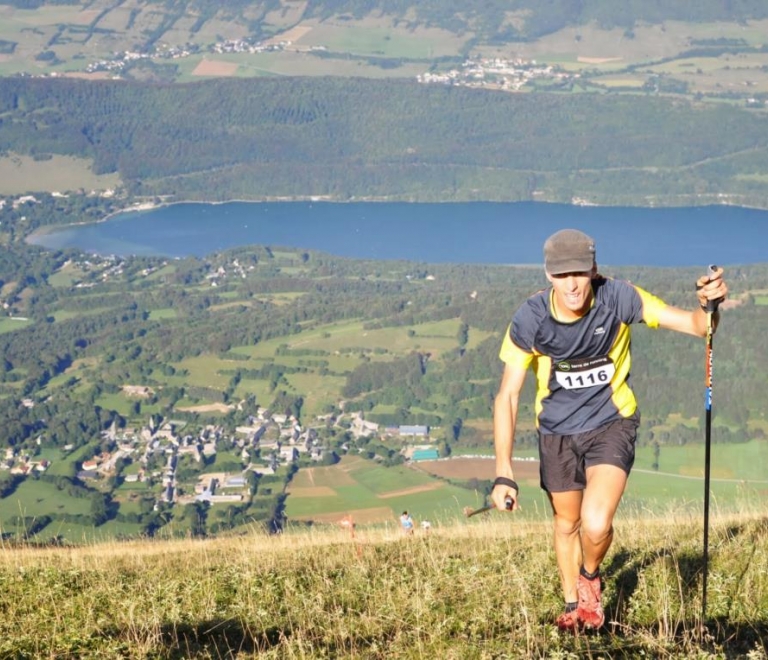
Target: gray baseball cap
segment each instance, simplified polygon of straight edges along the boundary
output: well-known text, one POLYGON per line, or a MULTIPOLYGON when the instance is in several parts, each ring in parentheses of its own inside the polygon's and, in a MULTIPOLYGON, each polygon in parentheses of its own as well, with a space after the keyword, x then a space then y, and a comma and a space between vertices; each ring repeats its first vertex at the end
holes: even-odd
POLYGON ((586 272, 591 270, 596 263, 595 258, 596 252, 594 240, 579 230, 573 229, 563 229, 550 236, 544 243, 544 259, 546 272, 553 275, 576 272, 586 272))

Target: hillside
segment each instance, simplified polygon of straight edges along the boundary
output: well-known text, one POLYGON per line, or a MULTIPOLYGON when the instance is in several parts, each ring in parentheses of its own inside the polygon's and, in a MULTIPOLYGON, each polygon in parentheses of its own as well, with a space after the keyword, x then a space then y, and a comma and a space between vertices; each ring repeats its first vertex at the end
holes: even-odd
POLYGON ((462 526, 433 526, 428 532, 405 538, 392 528, 375 532, 325 528, 267 537, 254 530, 219 540, 86 545, 75 549, 35 549, 4 544, 0 560, 0 606, 0 653, 3 657, 206 658, 362 658, 373 660, 417 658, 594 658, 743 659, 765 658, 767 650, 768 584, 764 570, 767 545, 765 514, 747 508, 738 516, 716 518, 711 526, 706 613, 702 613, 702 528, 700 516, 669 513, 662 517, 620 515, 616 522, 616 539, 604 565, 606 626, 596 634, 560 635, 551 623, 562 606, 551 544, 551 525, 528 523, 511 515, 496 513, 462 526))
MULTIPOLYGON (((115 258, 42 250, 25 244, 27 233, 75 217, 103 218, 117 201, 85 195, 39 195, 34 202, 5 205, 0 226, 0 294, 7 313, 0 321, 0 411, 4 448, 0 469, 0 524, 4 536, 70 543, 93 538, 213 536, 258 525, 275 530, 353 514, 360 523, 384 524, 405 507, 432 521, 453 519, 463 507, 481 504, 490 482, 482 472, 413 471, 404 461, 422 443, 440 455, 490 454, 490 404, 499 379, 500 309, 510 310, 544 283, 540 269, 513 266, 372 262, 267 246, 247 246, 197 259, 115 258), (401 433, 400 426, 428 427, 428 439, 401 433)), ((644 421, 629 500, 654 512, 673 502, 697 502, 701 496, 701 401, 703 348, 700 341, 638 330, 633 336, 638 349, 632 368, 644 421)), ((718 451, 712 491, 725 508, 747 493, 763 502, 766 419, 763 392, 767 357, 760 338, 768 307, 768 268, 758 263, 729 270, 734 305, 723 312, 725 330, 717 337, 717 410, 713 437, 718 451)), ((639 281, 670 302, 690 305, 690 291, 678 283, 695 280, 695 269, 625 268, 609 273, 639 281)), ((534 452, 531 382, 525 394, 518 447, 521 457, 534 452)), ((530 514, 546 512, 534 476, 525 481, 530 514)))
MULTIPOLYGON (((118 175, 127 201, 144 199, 189 200, 320 198, 341 200, 378 199, 414 201, 521 200, 570 202, 576 198, 592 203, 623 205, 692 205, 722 203, 764 207, 768 182, 764 174, 768 151, 768 115, 742 108, 659 97, 636 98, 622 95, 536 93, 517 95, 412 82, 304 78, 245 80, 217 80, 186 85, 152 85, 48 79, 0 78, 0 149, 9 154, 27 154, 42 162, 61 156, 87 159, 96 175, 118 175)), ((27 177, 25 192, 42 184, 30 184, 27 177)))
POLYGON ((141 198, 202 199, 326 198, 425 201, 481 200, 581 202, 614 205, 690 205, 720 203, 765 207, 768 176, 765 150, 768 59, 766 9, 759 2, 640 3, 496 1, 468 8, 455 3, 301 2, 284 1, 216 3, 203 0, 175 2, 17 2, 3 5, 0 35, 0 190, 9 194, 85 189, 116 190, 141 198))

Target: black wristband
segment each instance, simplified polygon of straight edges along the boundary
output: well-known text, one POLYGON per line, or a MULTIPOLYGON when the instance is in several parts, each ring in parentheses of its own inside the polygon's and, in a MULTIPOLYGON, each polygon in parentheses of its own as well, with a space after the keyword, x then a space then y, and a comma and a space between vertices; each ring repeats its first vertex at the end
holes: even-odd
POLYGON ((519 492, 519 488, 517 483, 513 480, 506 477, 500 476, 502 477, 496 477, 493 483, 493 487, 500 485, 507 486, 514 489, 519 492))

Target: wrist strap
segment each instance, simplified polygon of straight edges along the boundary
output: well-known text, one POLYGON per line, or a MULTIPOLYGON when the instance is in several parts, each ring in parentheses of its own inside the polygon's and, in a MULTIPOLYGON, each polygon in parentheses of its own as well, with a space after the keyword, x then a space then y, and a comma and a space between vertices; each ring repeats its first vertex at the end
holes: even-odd
POLYGON ((501 477, 496 477, 493 483, 493 486, 501 485, 506 486, 512 488, 519 492, 519 488, 517 483, 513 480, 503 476, 501 477))

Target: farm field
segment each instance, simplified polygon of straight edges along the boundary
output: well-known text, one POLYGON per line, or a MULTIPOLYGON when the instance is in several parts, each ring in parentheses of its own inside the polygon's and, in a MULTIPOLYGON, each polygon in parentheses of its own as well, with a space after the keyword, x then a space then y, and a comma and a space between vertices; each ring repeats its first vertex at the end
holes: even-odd
POLYGON ((768 30, 768 21, 636 23, 632 29, 600 27, 596 22, 567 27, 534 39, 487 43, 479 34, 425 25, 383 14, 305 17, 303 4, 281 3, 280 9, 261 15, 214 14, 201 21, 192 13, 171 14, 155 5, 133 7, 96 2, 86 5, 45 5, 34 10, 0 6, 0 76, 23 73, 67 75, 97 79, 123 75, 119 70, 86 71, 87 67, 136 48, 150 37, 165 48, 190 44, 196 46, 183 56, 169 59, 156 55, 149 66, 138 62, 137 79, 154 76, 153 67, 162 68, 179 83, 207 77, 317 76, 414 78, 445 58, 496 58, 534 60, 538 63, 554 65, 611 88, 637 88, 657 74, 678 78, 690 85, 687 93, 760 92, 768 89, 764 53, 738 53, 696 58, 685 55, 699 44, 725 40, 759 49, 768 30), (252 38, 257 23, 261 43, 277 50, 258 52, 212 52, 213 44, 252 38), (631 66, 636 69, 632 75, 601 80, 601 76, 631 66))
POLYGON ((462 518, 464 506, 476 507, 482 505, 482 496, 471 491, 437 480, 420 470, 405 466, 385 468, 357 456, 345 456, 336 466, 302 468, 294 477, 289 487, 286 511, 289 520, 319 523, 338 523, 346 516, 351 516, 356 524, 397 524, 397 518, 403 510, 408 510, 416 520, 429 519, 432 523, 462 518))
MULTIPOLYGON (((461 457, 414 463, 410 467, 384 468, 358 457, 345 456, 337 466, 300 469, 290 486, 287 511, 289 519, 327 523, 337 522, 350 514, 358 524, 395 523, 400 511, 407 508, 416 518, 428 518, 433 521, 457 516, 463 506, 477 507, 483 503, 481 495, 465 489, 443 486, 445 480, 467 481, 474 479, 491 481, 494 477, 494 461, 490 454, 487 458, 461 457)), ((622 507, 629 514, 662 515, 666 512, 689 513, 701 510, 703 499, 703 445, 662 447, 661 470, 651 470, 652 448, 639 448, 622 507)), ((768 449, 768 443, 753 441, 740 445, 714 445, 711 482, 711 508, 727 513, 745 506, 758 506, 760 501, 768 502, 768 482, 759 479, 768 449)), ((521 487, 522 516, 528 518, 549 517, 549 506, 539 486, 538 460, 515 460, 515 476, 521 487)))

